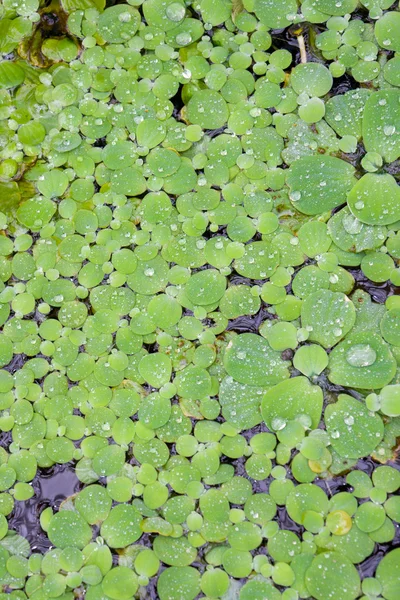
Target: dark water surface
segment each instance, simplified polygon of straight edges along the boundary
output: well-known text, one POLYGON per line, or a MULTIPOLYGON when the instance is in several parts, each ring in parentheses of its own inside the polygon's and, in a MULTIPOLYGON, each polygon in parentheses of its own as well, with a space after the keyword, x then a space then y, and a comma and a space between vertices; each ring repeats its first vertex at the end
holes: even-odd
POLYGON ((49 507, 56 511, 59 509, 61 503, 67 498, 79 492, 83 485, 76 476, 74 466, 70 463, 63 465, 56 465, 47 469, 38 469, 32 484, 35 491, 35 495, 30 500, 21 502, 15 501, 14 509, 9 519, 10 528, 15 530, 29 541, 33 552, 44 553, 52 546, 47 536, 40 526, 39 518, 42 511, 49 507))

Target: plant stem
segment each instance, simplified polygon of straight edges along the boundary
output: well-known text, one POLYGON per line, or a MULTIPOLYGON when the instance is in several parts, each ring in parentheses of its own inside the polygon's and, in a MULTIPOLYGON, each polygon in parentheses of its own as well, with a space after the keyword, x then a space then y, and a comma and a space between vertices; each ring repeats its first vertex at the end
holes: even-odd
POLYGON ((297 38, 299 46, 300 52, 301 63, 307 63, 307 54, 305 45, 304 38, 302 34, 300 34, 297 38))

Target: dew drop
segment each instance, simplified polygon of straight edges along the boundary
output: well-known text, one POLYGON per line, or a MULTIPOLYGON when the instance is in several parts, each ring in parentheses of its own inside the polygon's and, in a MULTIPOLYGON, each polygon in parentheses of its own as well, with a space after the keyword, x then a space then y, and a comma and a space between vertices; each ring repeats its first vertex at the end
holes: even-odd
POLYGON ((276 431, 279 431, 285 428, 286 426, 286 422, 283 418, 277 417, 273 419, 271 423, 272 429, 276 431))
MULTIPOLYGON (((352 234, 359 234, 362 228, 362 222, 351 214, 347 214, 343 217, 342 222, 344 230, 345 229, 347 233, 352 234)), ((355 208, 358 208, 357 204, 355 208)))
POLYGON ((120 14, 118 18, 120 22, 125 23, 130 22, 132 17, 131 18, 131 14, 128 12, 124 12, 120 14))
POLYGON ((185 14, 185 7, 181 4, 176 2, 169 5, 166 9, 166 15, 171 21, 178 22, 182 20, 184 18, 185 14))
POLYGON ((351 366, 358 367, 366 367, 371 365, 375 362, 377 357, 374 349, 368 344, 358 344, 349 349, 346 355, 346 360, 351 366))
POLYGON ((189 45, 192 41, 192 37, 189 33, 181 32, 183 33, 179 33, 176 37, 176 43, 181 46, 185 46, 189 45))
POLYGON ((395 133, 396 129, 394 125, 385 125, 383 129, 385 135, 387 136, 391 136, 395 133))
POLYGON ((290 197, 293 202, 299 201, 301 198, 301 192, 299 191, 293 191, 292 193, 291 191, 290 197))

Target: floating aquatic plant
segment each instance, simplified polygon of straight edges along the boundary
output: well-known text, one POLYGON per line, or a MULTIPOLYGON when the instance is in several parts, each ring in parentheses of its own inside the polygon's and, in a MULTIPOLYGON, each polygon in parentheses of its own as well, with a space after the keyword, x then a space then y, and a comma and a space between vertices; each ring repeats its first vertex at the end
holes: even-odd
POLYGON ((274 600, 398 599, 400 586, 398 550, 392 546, 400 520, 398 450, 400 434, 400 305, 395 287, 399 285, 400 227, 398 173, 400 118, 400 12, 390 0, 278 0, 233 1, 131 0, 121 3, 81 0, 4 0, 0 9, 0 493, 0 576, 3 593, 12 598, 122 600, 157 596, 161 600, 225 599, 274 600), (364 570, 363 562, 375 555, 374 569, 364 570), (56 499, 46 497, 54 476, 56 499))

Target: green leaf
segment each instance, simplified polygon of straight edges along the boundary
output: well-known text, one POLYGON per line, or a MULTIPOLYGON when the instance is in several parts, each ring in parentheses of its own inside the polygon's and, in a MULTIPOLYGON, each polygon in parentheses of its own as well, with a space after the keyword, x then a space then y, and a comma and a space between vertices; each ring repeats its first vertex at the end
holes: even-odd
POLYGON ((262 24, 272 29, 284 28, 290 25, 293 21, 298 9, 296 0, 255 0, 254 5, 254 12, 262 24))
POLYGON ((378 415, 370 413, 365 404, 345 394, 340 394, 336 403, 328 405, 325 410, 325 419, 326 427, 331 439, 331 445, 337 451, 339 455, 345 458, 358 458, 372 454, 372 453, 380 442, 383 436, 384 428, 382 420, 378 415))
POLYGON ((362 123, 365 104, 371 92, 368 89, 362 89, 352 90, 340 95, 336 95, 329 99, 326 105, 326 110, 325 119, 338 135, 342 137, 346 135, 350 135, 360 139, 362 135, 362 123))
POLYGON ((376 575, 377 580, 381 583, 383 590, 383 597, 388 600, 397 600, 400 593, 400 548, 398 548, 393 550, 384 556, 377 568, 376 575))
POLYGON ((329 348, 337 344, 352 328, 356 319, 356 313, 354 305, 346 295, 340 292, 333 292, 329 290, 322 289, 309 295, 303 300, 301 314, 302 324, 310 333, 308 340, 320 343, 324 348, 329 348))
POLYGON ((348 205, 353 215, 361 222, 371 225, 386 225, 394 223, 400 219, 400 189, 392 175, 386 174, 367 173, 358 181, 350 191, 347 198, 348 205))
POLYGON ((324 600, 339 597, 343 600, 354 600, 358 597, 360 590, 360 578, 356 569, 348 559, 335 552, 326 552, 314 558, 314 559, 306 573, 306 585, 309 592, 316 600, 324 600))
POLYGON ((332 209, 346 202, 346 196, 356 181, 354 177, 355 169, 348 163, 335 157, 318 155, 302 157, 291 165, 286 181, 290 189, 289 197, 297 210, 308 215, 317 215, 332 209))
POLYGON ((382 156, 385 161, 389 163, 395 161, 400 155, 400 90, 392 89, 381 90, 370 95, 365 105, 362 128, 364 143, 367 152, 376 152, 382 156))
POLYGON ((272 385, 287 378, 289 375, 286 364, 281 358, 279 353, 272 350, 267 341, 263 338, 254 334, 246 333, 237 336, 230 342, 226 348, 224 358, 224 366, 227 372, 236 381, 253 386, 265 386, 272 385))
POLYGON ((270 429, 278 429, 275 422, 279 421, 279 424, 285 426, 287 421, 298 417, 301 415, 307 415, 311 420, 313 429, 317 427, 321 417, 323 401, 323 393, 319 386, 312 385, 306 377, 299 376, 291 378, 276 385, 266 392, 261 404, 261 412, 264 420, 270 429))
POLYGON ((388 346, 378 334, 367 331, 363 331, 349 336, 331 351, 329 363, 329 380, 338 385, 363 389, 380 389, 391 382, 396 372, 396 362, 388 346))

